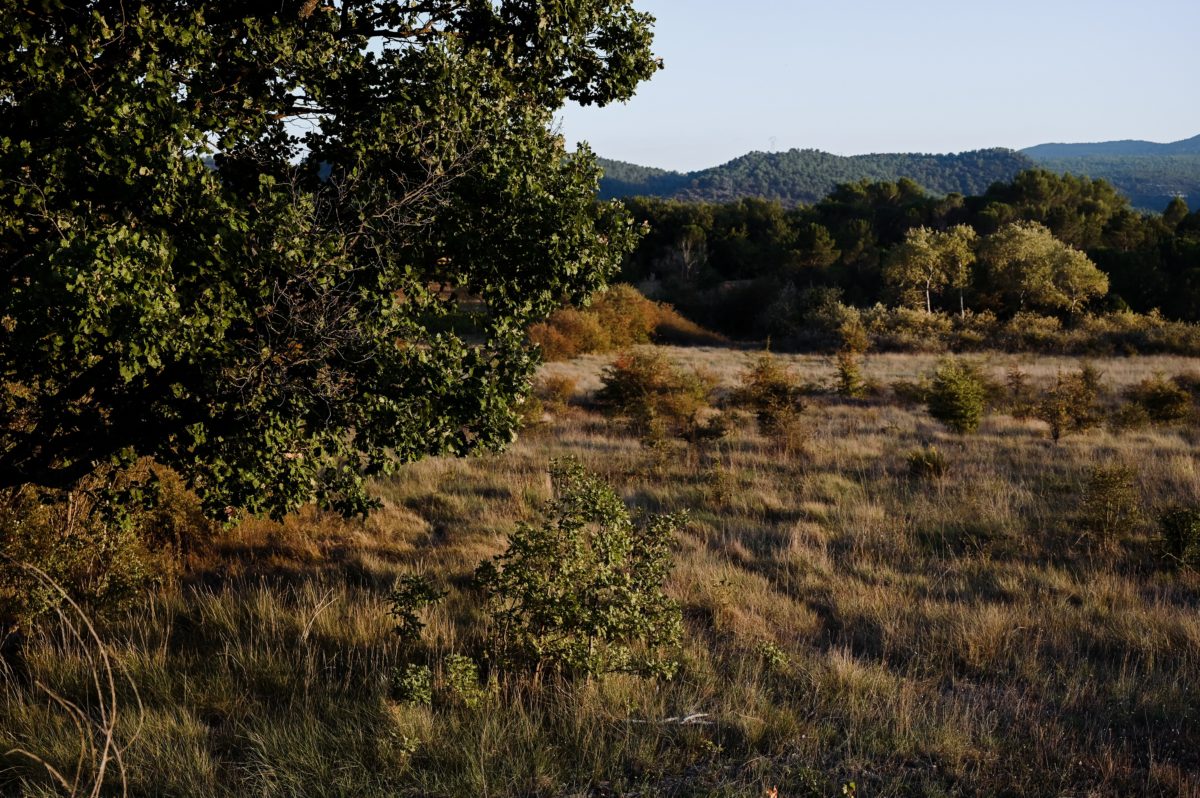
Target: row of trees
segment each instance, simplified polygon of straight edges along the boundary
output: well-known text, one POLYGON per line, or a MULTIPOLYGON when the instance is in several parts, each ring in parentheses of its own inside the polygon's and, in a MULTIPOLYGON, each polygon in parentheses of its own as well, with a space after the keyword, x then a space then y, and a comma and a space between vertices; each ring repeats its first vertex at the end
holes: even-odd
MULTIPOLYGON (((1200 213, 1190 211, 1182 199, 1176 199, 1160 214, 1140 214, 1107 182, 1031 169, 1009 182, 997 183, 980 196, 930 196, 911 180, 844 184, 815 205, 789 207, 768 200, 746 199, 721 205, 635 197, 625 202, 637 220, 645 223, 649 232, 623 266, 623 278, 634 283, 657 277, 662 298, 672 302, 689 316, 731 335, 753 335, 756 314, 784 289, 837 289, 845 302, 861 306, 897 301, 896 284, 884 275, 897 247, 924 247, 933 242, 908 241, 910 231, 923 227, 939 232, 973 230, 979 244, 1016 223, 1039 225, 1060 243, 1084 254, 1108 279, 1109 294, 1091 307, 1132 309, 1143 313, 1157 308, 1170 318, 1200 321, 1200 213)), ((985 278, 1004 276, 982 267, 971 271, 969 284, 949 304, 1012 314, 1024 304, 1069 312, 1078 310, 1093 292, 1071 288, 1073 300, 1042 302, 1032 295, 990 288, 985 278)), ((1031 252, 1039 246, 1072 258, 1033 228, 1017 226, 988 248, 997 248, 1002 240, 1031 252)), ((930 308, 937 292, 931 284, 930 308)))
POLYGON ((901 243, 891 250, 883 266, 885 283, 896 288, 902 300, 933 313, 933 296, 949 290, 956 294, 959 314, 966 314, 965 294, 974 287, 991 304, 1019 311, 1030 309, 1076 313, 1108 291, 1108 279, 1083 252, 1060 241, 1044 226, 1036 222, 1013 222, 982 240, 971 226, 956 225, 943 232, 922 226, 910 229, 901 243))

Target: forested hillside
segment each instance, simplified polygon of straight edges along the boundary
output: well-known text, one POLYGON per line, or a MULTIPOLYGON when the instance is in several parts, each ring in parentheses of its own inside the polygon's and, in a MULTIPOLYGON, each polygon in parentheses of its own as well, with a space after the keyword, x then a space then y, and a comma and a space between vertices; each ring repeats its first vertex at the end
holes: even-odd
POLYGON ((813 203, 828 195, 837 185, 861 180, 888 181, 909 178, 929 192, 937 194, 979 194, 996 181, 1009 180, 1019 172, 1034 165, 1032 161, 1016 152, 1004 149, 989 149, 948 155, 907 154, 876 154, 845 157, 814 150, 794 150, 778 153, 753 152, 717 167, 689 173, 670 172, 601 159, 605 173, 600 190, 601 198, 648 196, 723 203, 749 196, 778 200, 786 204, 813 203))

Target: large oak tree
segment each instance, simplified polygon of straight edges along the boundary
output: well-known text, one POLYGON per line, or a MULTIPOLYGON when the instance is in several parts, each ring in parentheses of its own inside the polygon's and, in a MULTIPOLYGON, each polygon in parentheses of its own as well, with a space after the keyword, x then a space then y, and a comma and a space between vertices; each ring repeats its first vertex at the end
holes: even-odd
POLYGON ((601 105, 626 99, 658 66, 650 51, 652 19, 623 0, 271 0, 0 0, 0 485, 68 486, 100 464, 147 455, 180 471, 213 511, 285 512, 310 499, 349 513, 367 508, 364 480, 407 460, 502 445, 513 435, 515 410, 535 364, 522 331, 565 298, 581 298, 605 283, 636 236, 622 208, 593 204, 598 171, 589 152, 568 155, 551 116, 565 101, 601 105))

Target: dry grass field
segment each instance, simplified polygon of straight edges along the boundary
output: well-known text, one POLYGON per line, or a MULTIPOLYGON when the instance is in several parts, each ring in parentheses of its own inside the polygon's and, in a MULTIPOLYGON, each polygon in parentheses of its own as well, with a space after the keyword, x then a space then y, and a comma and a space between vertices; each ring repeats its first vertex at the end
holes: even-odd
MULTIPOLYGON (((608 357, 588 356, 545 369, 577 381, 574 399, 497 457, 421 462, 377 487, 384 508, 363 522, 306 512, 279 524, 254 520, 229 529, 191 561, 184 577, 98 626, 113 659, 119 715, 114 727, 131 796, 757 796, 777 788, 779 796, 1200 796, 1200 576, 1165 557, 1155 514, 1169 505, 1200 501, 1198 430, 1193 422, 1116 433, 1101 427, 1051 442, 1042 423, 990 413, 977 433, 959 437, 886 391, 863 401, 816 393, 807 399, 801 443, 785 448, 760 434, 751 414, 734 412, 732 433, 720 441, 648 451, 622 424, 587 407, 608 357), (549 494, 548 463, 569 454, 609 480, 631 506, 652 512, 687 510, 691 520, 679 534, 668 592, 681 604, 685 627, 679 672, 669 681, 617 676, 571 682, 504 679, 473 706, 435 694, 431 707, 397 700, 392 677, 415 653, 395 635, 387 597, 399 575, 421 573, 448 595, 428 612, 419 656, 434 664, 479 648, 485 618, 470 576, 480 561, 500 552, 517 522, 534 520, 549 494), (1085 486, 1097 465, 1131 468, 1139 513, 1101 533, 1086 521, 1085 486), (910 475, 909 454, 932 444, 945 456, 945 474, 926 478, 910 475)), ((29 642, 30 683, 9 685, 0 697, 0 750, 22 748, 71 777, 81 743, 70 712, 47 691, 83 708, 95 702, 96 649, 52 623, 29 642)), ((1114 392, 1156 373, 1174 375, 1200 369, 1194 359, 1147 357, 1093 361, 1114 392)), ((723 388, 734 388, 755 352, 672 348, 672 360, 713 373, 723 388)), ((0 793, 16 795, 62 795, 28 754, 6 755, 0 793)), ((1017 362, 1037 385, 1079 365, 1072 358, 996 355, 978 358, 998 380, 1017 362)), ((864 375, 882 387, 929 372, 935 358, 915 355, 868 356, 864 375)), ((802 379, 817 386, 833 381, 827 358, 781 356, 802 379)), ((120 794, 119 775, 110 768, 104 794, 120 794)))

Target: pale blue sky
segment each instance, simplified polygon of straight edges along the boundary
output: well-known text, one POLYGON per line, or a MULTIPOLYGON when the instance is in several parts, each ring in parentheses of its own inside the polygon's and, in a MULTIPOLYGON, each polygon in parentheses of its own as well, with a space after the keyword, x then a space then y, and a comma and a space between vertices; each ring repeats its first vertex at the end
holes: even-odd
POLYGON ((686 171, 716 165, 752 150, 820 149, 839 154, 906 151, 951 152, 994 146, 1020 148, 1046 142, 1091 141, 1130 138, 1171 141, 1200 134, 1200 93, 1196 82, 1200 39, 1200 0, 1161 0, 1147 3, 1115 2, 928 0, 889 3, 884 0, 634 0, 637 6, 657 16, 655 50, 667 64, 628 104, 600 109, 565 108, 560 124, 569 144, 587 140, 601 156, 686 171))

